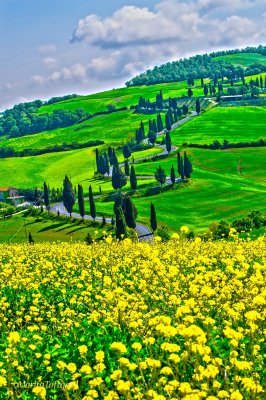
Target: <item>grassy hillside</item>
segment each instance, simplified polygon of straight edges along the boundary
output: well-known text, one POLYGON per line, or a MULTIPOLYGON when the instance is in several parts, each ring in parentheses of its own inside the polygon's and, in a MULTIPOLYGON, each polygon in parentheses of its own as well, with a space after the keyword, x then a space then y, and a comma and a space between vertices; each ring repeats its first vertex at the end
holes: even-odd
POLYGON ((30 217, 25 219, 22 215, 15 215, 11 218, 5 219, 0 219, 0 243, 5 243, 11 240, 12 243, 23 243, 27 242, 29 232, 31 233, 35 243, 44 242, 52 242, 61 241, 65 242, 78 241, 84 241, 85 237, 89 232, 94 239, 103 236, 103 230, 100 226, 100 223, 86 222, 85 223, 66 221, 61 221, 57 219, 52 220, 48 219, 45 214, 38 217, 30 217), (96 235, 95 231, 99 232, 96 235))
POLYGON ((85 143, 91 141, 99 140, 104 141, 106 145, 122 144, 128 142, 135 134, 136 129, 139 128, 140 122, 143 121, 147 128, 147 122, 151 116, 134 114, 134 111, 124 111, 106 115, 102 115, 76 125, 65 128, 59 128, 52 131, 47 131, 32 135, 23 136, 19 138, 9 139, 1 142, 1 147, 12 147, 17 151, 25 149, 45 149, 49 147, 66 143, 68 144, 75 143, 85 143))
MULTIPOLYGON (((15 187, 24 188, 42 187, 44 181, 49 182, 51 187, 61 187, 64 178, 66 174, 70 176, 74 185, 80 184, 84 185, 84 189, 91 184, 94 190, 98 192, 100 184, 105 192, 111 190, 112 186, 109 180, 96 180, 92 179, 95 169, 95 148, 90 148, 72 151, 56 153, 52 153, 31 157, 22 157, 1 159, 1 167, 0 178, 1 186, 7 186, 11 185, 15 187)), ((143 152, 134 153, 135 158, 152 155, 161 151, 157 149, 150 149, 143 152)), ((120 152, 119 160, 122 161, 122 156, 120 152)))
POLYGON ((265 125, 266 127, 266 107, 251 107, 217 107, 202 115, 192 120, 186 124, 172 132, 172 138, 175 144, 181 144, 185 142, 190 143, 210 144, 215 140, 219 140, 221 143, 225 139, 232 143, 243 142, 256 141, 261 138, 266 138, 265 125))
POLYGON ((227 55, 223 56, 215 57, 215 60, 221 60, 226 61, 235 65, 239 65, 243 67, 246 67, 252 64, 257 63, 261 63, 265 65, 266 65, 266 57, 261 54, 255 53, 240 53, 238 54, 227 55))
MULTIPOLYGON (((265 148, 230 149, 226 151, 212 151, 187 148, 194 170, 191 181, 188 185, 176 185, 175 190, 170 190, 159 195, 144 197, 145 191, 156 184, 155 179, 139 180, 139 192, 134 201, 138 209, 138 220, 149 225, 149 209, 151 200, 155 204, 159 221, 166 224, 173 231, 178 227, 185 224, 197 231, 204 231, 211 221, 223 219, 231 220, 254 209, 263 207, 266 186, 265 177, 265 159, 266 153, 265 148), (241 176, 238 169, 239 161, 241 166, 241 176)), ((96 180, 92 177, 95 171, 95 147, 78 150, 47 154, 31 157, 1 159, 0 186, 12 186, 23 188, 41 187, 46 180, 51 187, 61 187, 64 176, 69 175, 74 185, 82 184, 87 195, 88 187, 91 183, 95 195, 99 196, 99 185, 105 195, 113 191, 110 179, 96 180)), ((230 143, 256 141, 265 137, 266 115, 266 107, 216 107, 171 132, 172 144, 180 147, 184 143, 210 144, 215 140, 223 142, 226 138, 230 143)), ((12 147, 17 151, 28 149, 41 149, 66 143, 83 143, 95 140, 102 140, 106 143, 99 150, 111 145, 116 147, 129 141, 134 135, 142 119, 147 132, 148 120, 156 115, 138 115, 129 110, 100 116, 73 126, 18 138, 1 140, 1 147, 12 147)), ((39 112, 50 112, 56 109, 74 109, 85 107, 87 111, 93 112, 106 109, 107 105, 127 106, 137 103, 140 96, 153 100, 161 89, 165 98, 187 95, 187 81, 183 82, 118 89, 65 101, 41 108, 39 112)), ((135 165, 137 174, 144 176, 153 176, 156 168, 160 163, 169 175, 172 164, 176 167, 176 155, 171 156, 159 162, 147 162, 135 165)), ((97 196, 96 212, 108 215, 113 214, 113 201, 107 202, 97 196)), ((144 157, 160 153, 162 149, 155 148, 134 153, 134 158, 144 157)), ((195 81, 196 88, 193 93, 202 95, 199 81, 195 81)), ((120 163, 123 159, 121 148, 117 153, 120 163)), ((123 190, 128 191, 130 187, 129 182, 123 190)), ((180 98, 180 104, 185 100, 180 98)))
MULTIPOLYGON (((142 86, 116 89, 86 96, 83 96, 69 100, 49 105, 44 106, 39 109, 40 113, 48 112, 49 113, 56 109, 73 110, 80 108, 84 108, 88 112, 93 113, 101 111, 106 111, 109 104, 112 104, 121 107, 135 105, 138 103, 140 96, 155 102, 156 95, 162 90, 164 98, 175 97, 180 97, 183 95, 187 96, 187 81, 173 83, 159 84, 151 86, 142 86)), ((202 89, 200 86, 200 80, 195 80, 195 87, 193 90, 195 95, 202 95, 202 89)))
MULTIPOLYGON (((205 231, 211 222, 226 219, 231 221, 239 216, 244 216, 254 209, 266 210, 265 205, 266 179, 265 175, 266 165, 266 147, 262 148, 232 149, 224 151, 218 151, 195 149, 188 149, 188 154, 193 164, 194 170, 190 184, 176 185, 176 190, 170 190, 154 196, 135 198, 134 200, 139 212, 139 220, 149 225, 149 210, 151 201, 155 204, 158 220, 166 224, 173 231, 178 227, 186 225, 198 232, 205 231), (238 172, 238 163, 241 159, 242 176, 238 172)), ((169 176, 171 165, 177 166, 176 158, 155 162, 146 163, 142 165, 136 165, 137 174, 153 174, 157 166, 161 165, 169 176)), ((112 214, 113 203, 97 202, 97 210, 106 214, 112 214)))

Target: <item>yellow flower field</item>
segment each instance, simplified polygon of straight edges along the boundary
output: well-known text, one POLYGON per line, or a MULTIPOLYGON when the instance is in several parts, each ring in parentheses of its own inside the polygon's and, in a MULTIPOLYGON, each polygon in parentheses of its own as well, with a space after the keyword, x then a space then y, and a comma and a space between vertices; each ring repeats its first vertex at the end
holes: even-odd
POLYGON ((243 241, 235 237, 229 241, 203 242, 199 238, 189 241, 175 235, 167 244, 156 240, 154 244, 142 243, 133 244, 127 239, 120 243, 112 242, 111 238, 91 245, 73 244, 0 245, 1 330, 0 353, 0 399, 90 399, 205 400, 227 399, 232 400, 265 400, 266 370, 265 360, 266 348, 265 341, 266 327, 265 322, 266 286, 265 282, 266 252, 266 239, 262 237, 254 241, 243 241))

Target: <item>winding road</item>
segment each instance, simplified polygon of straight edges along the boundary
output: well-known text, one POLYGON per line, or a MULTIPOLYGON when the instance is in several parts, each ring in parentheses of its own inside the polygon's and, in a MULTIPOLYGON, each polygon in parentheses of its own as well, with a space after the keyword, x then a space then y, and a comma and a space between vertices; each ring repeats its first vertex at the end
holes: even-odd
MULTIPOLYGON (((153 241, 153 234, 149 228, 139 223, 136 223, 136 230, 138 234, 139 241, 153 241)), ((55 203, 50 206, 50 211, 55 213, 59 212, 64 215, 70 215, 65 208, 63 202, 60 203, 55 203)), ((190 115, 177 122, 172 125, 172 130, 182 125, 187 122, 191 119, 198 115, 194 110, 190 115)), ((168 154, 165 145, 156 144, 155 146, 163 149, 163 152, 157 155, 158 159, 159 158, 168 154)), ((140 162, 144 160, 152 159, 155 156, 148 156, 134 160, 134 163, 140 162)), ((150 179, 155 177, 153 176, 137 176, 137 178, 146 179, 150 179)), ((72 216, 76 218, 81 218, 80 214, 76 213, 72 213, 72 216)), ((84 219, 89 220, 94 220, 90 215, 85 215, 84 219)), ((164 129, 163 131, 157 133, 157 137, 159 137, 166 133, 164 129)), ((171 152, 175 151, 178 148, 172 145, 171 152)), ((111 223, 112 219, 110 218, 106 218, 106 223, 111 223)), ((95 220, 98 221, 102 221, 102 217, 96 217, 95 220)), ((170 177, 167 177, 166 180, 167 183, 171 182, 170 177)), ((113 175, 112 174, 112 167, 110 167, 109 176, 113 175)), ((148 143, 148 139, 144 139, 144 143, 148 143)), ((125 163, 120 163, 119 166, 122 167, 125 163)), ((176 181, 180 181, 180 178, 177 178, 176 181)), ((132 165, 132 160, 128 162, 132 165)))
MULTIPOLYGON (((136 224, 136 230, 138 234, 139 240, 140 241, 152 241, 153 239, 153 235, 149 228, 141 224, 137 223, 136 224)), ((69 215, 69 214, 65 208, 63 202, 59 202, 61 203, 55 203, 50 206, 50 211, 54 213, 60 212, 60 214, 65 215, 69 215)), ((76 213, 72 213, 72 217, 78 218, 82 219, 81 218, 80 214, 76 213)), ((86 220, 93 220, 93 219, 90 215, 85 215, 84 218, 86 220)), ((95 220, 100 222, 102 221, 102 217, 96 217, 95 220)), ((111 223, 112 218, 106 218, 106 223, 111 223)))

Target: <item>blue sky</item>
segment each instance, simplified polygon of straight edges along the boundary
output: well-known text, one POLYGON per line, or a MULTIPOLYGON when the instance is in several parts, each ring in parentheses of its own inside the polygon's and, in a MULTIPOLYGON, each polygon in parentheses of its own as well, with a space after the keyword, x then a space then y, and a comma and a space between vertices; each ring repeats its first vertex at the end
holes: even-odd
POLYGON ((126 80, 152 66, 182 57, 218 49, 241 47, 266 43, 266 0, 141 0, 114 0, 110 1, 70 0, 0 0, 0 110, 17 102, 29 100, 36 98, 46 99, 55 95, 74 93, 89 93, 108 88, 122 86, 126 80))

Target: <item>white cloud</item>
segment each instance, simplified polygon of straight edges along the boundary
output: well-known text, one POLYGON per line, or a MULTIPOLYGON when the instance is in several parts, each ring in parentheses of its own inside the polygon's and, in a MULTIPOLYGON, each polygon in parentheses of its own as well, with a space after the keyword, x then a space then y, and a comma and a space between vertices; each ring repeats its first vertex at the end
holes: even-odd
POLYGON ((262 4, 262 0, 193 0, 189 1, 163 0, 156 4, 153 12, 146 7, 125 6, 114 12, 111 16, 104 18, 94 14, 87 16, 79 21, 77 26, 73 33, 71 42, 82 42, 88 46, 98 48, 100 55, 93 58, 88 67, 89 74, 99 79, 120 78, 135 74, 159 63, 176 59, 198 52, 212 51, 221 48, 231 48, 235 46, 246 46, 256 44, 265 40, 266 32, 263 19, 251 20, 246 9, 262 4))
POLYGON ((48 82, 56 82, 69 81, 71 80, 75 82, 85 82, 87 77, 86 66, 80 63, 76 63, 69 67, 65 67, 58 71, 56 71, 50 75, 47 79, 48 82))
POLYGON ((39 85, 41 85, 45 83, 45 77, 44 77, 41 75, 35 75, 31 77, 31 81, 34 83, 35 83, 39 85))
POLYGON ((79 21, 78 25, 72 36, 72 42, 85 40, 88 43, 103 48, 113 48, 146 43, 147 44, 160 42, 169 39, 173 39, 181 34, 181 27, 173 20, 165 18, 161 18, 160 13, 153 13, 146 8, 140 8, 133 6, 125 6, 118 10, 110 17, 104 19, 94 14, 90 15, 79 21))
POLYGON ((46 68, 51 69, 55 69, 53 68, 57 67, 58 63, 56 59, 52 57, 46 57, 43 59, 43 63, 46 68))

